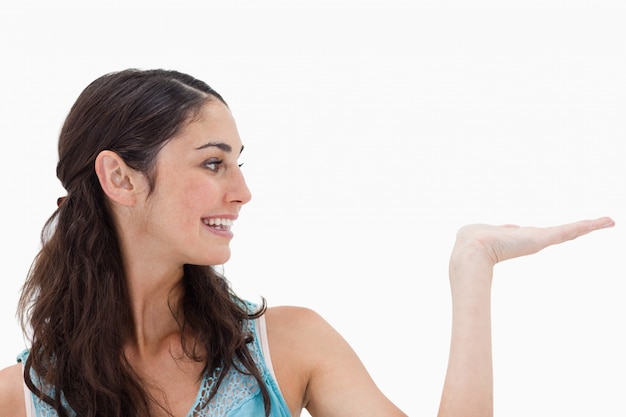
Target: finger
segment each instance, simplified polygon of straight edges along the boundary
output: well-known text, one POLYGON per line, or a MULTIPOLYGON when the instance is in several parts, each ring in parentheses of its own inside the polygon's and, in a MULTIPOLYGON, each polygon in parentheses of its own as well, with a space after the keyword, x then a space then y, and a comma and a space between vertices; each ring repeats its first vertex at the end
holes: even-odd
POLYGON ((614 226, 615 222, 609 217, 601 217, 601 218, 590 220, 583 220, 558 226, 548 228, 549 232, 549 236, 550 244, 556 244, 575 239, 580 236, 587 234, 593 231, 614 226))

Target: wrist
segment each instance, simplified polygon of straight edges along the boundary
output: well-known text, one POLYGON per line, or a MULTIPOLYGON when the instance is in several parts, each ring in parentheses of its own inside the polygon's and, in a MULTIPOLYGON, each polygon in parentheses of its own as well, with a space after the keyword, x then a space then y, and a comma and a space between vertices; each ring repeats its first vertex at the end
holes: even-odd
POLYGON ((493 274, 493 268, 494 264, 491 258, 486 252, 485 248, 479 242, 474 242, 455 246, 450 257, 449 270, 450 284, 454 295, 457 293, 482 293, 486 291, 490 292, 493 274))

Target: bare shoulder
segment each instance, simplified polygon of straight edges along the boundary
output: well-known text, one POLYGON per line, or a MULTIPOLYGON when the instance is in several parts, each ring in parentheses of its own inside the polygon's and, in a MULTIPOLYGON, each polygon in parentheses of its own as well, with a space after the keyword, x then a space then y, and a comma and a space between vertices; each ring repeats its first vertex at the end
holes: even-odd
MULTIPOLYGON (((334 330, 318 313, 308 308, 288 306, 268 307, 266 314, 267 331, 271 354, 276 368, 298 369, 301 378, 308 380, 316 361, 316 357, 319 350, 319 345, 324 346, 324 341, 334 330), (292 354, 297 351, 297 355, 292 354)), ((303 381, 306 385, 309 381, 303 381)))
POLYGON ((355 415, 366 417, 383 415, 388 416, 405 416, 377 387, 356 353, 344 338, 319 313, 307 308, 286 306, 267 308, 266 317, 268 340, 275 372, 282 392, 294 415, 300 415, 298 407, 307 409, 312 416, 321 415, 332 417, 355 415))
POLYGON ((272 348, 278 352, 285 352, 292 359, 302 361, 298 364, 303 369, 313 368, 318 365, 317 360, 327 361, 327 350, 333 350, 340 346, 348 349, 348 344, 343 338, 320 314, 309 308, 289 306, 269 307, 266 314, 268 337, 272 348), (298 355, 293 355, 292 352, 298 352, 298 355))
POLYGON ((22 364, 16 364, 0 370, 0 417, 22 417, 26 416, 25 407, 23 385, 22 364))
POLYGON ((325 345, 324 340, 329 332, 333 332, 332 327, 316 312, 307 308, 289 306, 269 307, 265 314, 268 341, 273 368, 281 391, 290 409, 292 415, 299 416, 303 407, 307 407, 310 400, 308 388, 323 360, 321 350, 325 345))
POLYGON ((268 307, 266 314, 266 321, 269 327, 276 331, 280 331, 281 334, 291 334, 297 336, 301 336, 311 331, 316 331, 331 327, 328 322, 313 310, 305 307, 287 306, 268 307))

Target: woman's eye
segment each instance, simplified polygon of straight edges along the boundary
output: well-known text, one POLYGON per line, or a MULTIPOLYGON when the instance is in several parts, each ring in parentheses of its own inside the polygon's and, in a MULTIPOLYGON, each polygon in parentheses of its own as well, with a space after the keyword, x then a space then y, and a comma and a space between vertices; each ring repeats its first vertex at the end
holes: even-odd
POLYGON ((223 162, 222 160, 215 160, 211 159, 213 160, 209 160, 204 163, 204 166, 208 169, 215 172, 219 171, 223 162))

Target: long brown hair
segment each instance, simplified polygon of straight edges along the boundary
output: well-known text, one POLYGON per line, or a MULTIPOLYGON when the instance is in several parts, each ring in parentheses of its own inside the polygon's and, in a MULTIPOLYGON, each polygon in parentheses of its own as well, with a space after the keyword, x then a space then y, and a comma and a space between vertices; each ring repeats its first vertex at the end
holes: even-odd
MULTIPOLYGON (((67 117, 59 136, 57 175, 68 195, 46 223, 42 232, 42 248, 31 266, 19 303, 19 314, 23 328, 32 331, 30 352, 25 365, 24 379, 28 387, 47 403, 54 407, 60 417, 70 416, 72 411, 82 417, 124 417, 131 416, 148 417, 150 409, 155 403, 126 359, 122 349, 124 337, 133 332, 129 297, 116 230, 94 169, 95 158, 103 150, 115 151, 129 166, 146 174, 154 187, 156 157, 161 148, 194 117, 208 100, 225 100, 204 82, 177 71, 130 69, 105 75, 95 80, 81 93, 67 117), (38 376, 38 381, 32 381, 31 368, 38 376)), ((259 311, 250 314, 231 289, 228 282, 210 266, 185 265, 183 281, 184 293, 181 305, 181 340, 187 355, 198 361, 205 361, 205 373, 221 369, 219 383, 229 370, 235 367, 253 375, 260 386, 268 416, 270 407, 267 389, 246 345, 252 339, 243 330, 242 322, 261 316, 265 310, 264 302, 259 311), (193 343, 185 343, 184 334, 190 328, 207 353, 198 356, 193 343)), ((219 382, 210 395, 215 395, 219 382)))

